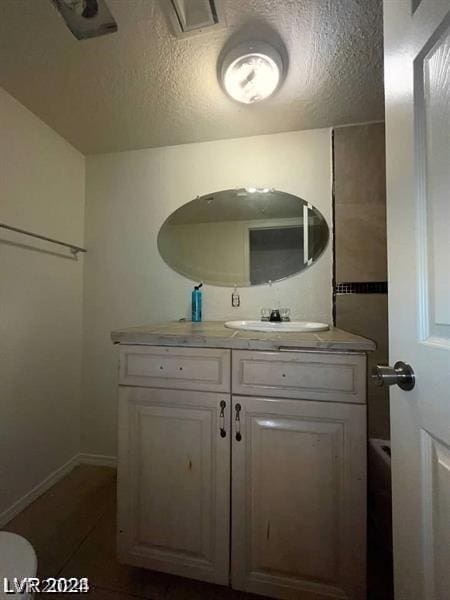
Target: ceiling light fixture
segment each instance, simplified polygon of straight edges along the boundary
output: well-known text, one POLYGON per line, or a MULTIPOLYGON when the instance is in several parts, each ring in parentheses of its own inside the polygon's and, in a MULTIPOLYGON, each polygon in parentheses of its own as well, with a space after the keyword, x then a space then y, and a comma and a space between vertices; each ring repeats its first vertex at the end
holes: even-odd
POLYGON ((261 101, 272 95, 278 87, 282 77, 283 67, 281 56, 273 47, 264 42, 250 42, 238 45, 226 55, 222 65, 221 74, 224 87, 227 93, 234 99, 243 103, 249 104, 261 101))
POLYGON ((271 191, 269 188, 260 188, 252 187, 248 187, 244 189, 249 193, 267 193, 271 191))

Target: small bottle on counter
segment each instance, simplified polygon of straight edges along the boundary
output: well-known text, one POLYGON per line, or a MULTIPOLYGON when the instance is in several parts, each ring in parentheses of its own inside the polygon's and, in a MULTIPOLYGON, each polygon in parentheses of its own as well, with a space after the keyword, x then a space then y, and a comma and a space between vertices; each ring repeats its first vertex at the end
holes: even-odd
POLYGON ((192 292, 192 322, 202 322, 202 293, 200 289, 203 285, 202 281, 199 285, 195 286, 192 292))

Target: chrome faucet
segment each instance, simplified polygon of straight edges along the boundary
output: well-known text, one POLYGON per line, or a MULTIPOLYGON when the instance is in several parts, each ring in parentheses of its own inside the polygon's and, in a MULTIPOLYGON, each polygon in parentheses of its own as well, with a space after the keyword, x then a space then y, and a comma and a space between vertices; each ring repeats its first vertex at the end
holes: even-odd
POLYGON ((261 311, 261 321, 280 322, 286 322, 290 321, 290 312, 291 312, 289 308, 271 309, 267 308, 263 308, 261 311))

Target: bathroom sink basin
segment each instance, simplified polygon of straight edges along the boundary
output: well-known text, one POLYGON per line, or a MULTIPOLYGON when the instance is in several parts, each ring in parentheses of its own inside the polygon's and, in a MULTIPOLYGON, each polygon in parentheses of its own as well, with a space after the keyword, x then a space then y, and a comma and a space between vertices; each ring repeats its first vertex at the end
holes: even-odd
POLYGON ((304 321, 277 322, 242 320, 240 321, 230 321, 225 323, 225 327, 235 329, 249 331, 272 332, 276 332, 280 333, 285 332, 316 332, 329 330, 329 325, 325 323, 304 321))

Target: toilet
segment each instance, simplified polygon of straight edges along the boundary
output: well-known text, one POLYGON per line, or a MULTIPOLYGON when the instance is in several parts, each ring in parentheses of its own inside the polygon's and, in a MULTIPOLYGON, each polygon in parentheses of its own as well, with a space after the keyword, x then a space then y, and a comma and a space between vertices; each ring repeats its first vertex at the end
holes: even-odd
POLYGON ((26 578, 32 578, 36 577, 37 569, 37 559, 36 554, 31 544, 23 537, 10 532, 0 531, 0 598, 12 598, 13 595, 22 599, 28 599, 32 597, 25 588, 21 591, 13 593, 7 593, 7 583, 9 587, 14 586, 14 577, 19 582, 26 578))

